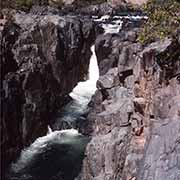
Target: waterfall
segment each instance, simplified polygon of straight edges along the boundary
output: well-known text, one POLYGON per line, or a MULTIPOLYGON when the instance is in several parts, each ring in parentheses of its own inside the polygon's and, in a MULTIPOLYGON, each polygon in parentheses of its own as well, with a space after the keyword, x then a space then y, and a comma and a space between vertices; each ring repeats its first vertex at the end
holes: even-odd
POLYGON ((89 79, 87 81, 83 82, 79 82, 77 86, 73 89, 72 93, 70 93, 70 95, 74 100, 79 102, 81 104, 85 106, 87 105, 90 100, 92 95, 95 93, 96 89, 96 81, 98 80, 99 76, 99 70, 97 62, 97 60, 95 52, 95 46, 94 44, 91 48, 92 54, 90 61, 89 68, 89 79))
POLYGON ((53 128, 54 129, 58 130, 59 129, 63 129, 76 128, 77 121, 83 121, 83 119, 85 120, 87 119, 84 119, 83 115, 88 112, 88 104, 90 101, 93 94, 95 93, 96 89, 96 83, 99 77, 99 70, 96 56, 95 51, 95 45, 94 45, 91 47, 92 55, 90 59, 89 70, 89 79, 85 81, 81 82, 80 81, 70 94, 73 100, 64 107, 61 110, 57 115, 53 128))

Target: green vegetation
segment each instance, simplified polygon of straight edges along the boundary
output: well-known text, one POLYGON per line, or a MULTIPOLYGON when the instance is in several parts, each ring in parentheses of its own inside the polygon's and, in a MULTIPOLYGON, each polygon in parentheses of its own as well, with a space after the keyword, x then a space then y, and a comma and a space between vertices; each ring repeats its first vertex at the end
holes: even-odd
POLYGON ((2 0, 1 8, 7 8, 18 9, 27 10, 31 8, 33 3, 33 0, 2 0))
POLYGON ((139 35, 138 40, 143 43, 151 42, 156 40, 158 39, 162 39, 175 33, 176 33, 177 29, 180 28, 180 4, 179 0, 150 0, 144 7, 144 9, 147 13, 149 17, 148 21, 147 22, 144 26, 140 34, 139 35))
POLYGON ((22 9, 27 10, 25 9, 30 9, 33 3, 32 0, 16 0, 16 6, 19 10, 19 8, 22 9))

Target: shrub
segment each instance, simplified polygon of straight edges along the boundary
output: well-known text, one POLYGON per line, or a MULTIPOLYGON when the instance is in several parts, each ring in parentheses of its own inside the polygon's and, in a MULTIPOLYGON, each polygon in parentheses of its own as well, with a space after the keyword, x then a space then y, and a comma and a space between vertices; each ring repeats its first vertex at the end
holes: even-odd
POLYGON ((30 9, 33 3, 32 0, 16 0, 16 7, 21 9, 25 9, 26 11, 26 9, 30 9))
POLYGON ((175 33, 180 26, 180 10, 179 12, 180 7, 180 3, 176 0, 150 0, 144 7, 144 9, 147 13, 149 17, 148 21, 147 22, 144 26, 141 32, 138 37, 138 40, 143 43, 146 42, 150 42, 154 41, 158 39, 162 39, 166 37, 175 33))

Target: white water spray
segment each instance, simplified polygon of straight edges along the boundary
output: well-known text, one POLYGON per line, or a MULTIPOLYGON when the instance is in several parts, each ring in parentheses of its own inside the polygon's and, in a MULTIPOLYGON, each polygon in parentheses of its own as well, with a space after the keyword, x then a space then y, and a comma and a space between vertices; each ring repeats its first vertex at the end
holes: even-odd
POLYGON ((77 130, 73 129, 66 129, 68 130, 54 131, 45 136, 37 138, 30 146, 22 151, 20 157, 17 161, 17 162, 12 164, 11 166, 11 170, 16 173, 17 173, 27 167, 30 162, 32 162, 36 155, 37 156, 39 154, 43 153, 43 152, 50 144, 55 142, 58 143, 68 143, 72 141, 73 143, 73 138, 82 134, 79 134, 77 130))
POLYGON ((92 54, 90 61, 89 68, 89 79, 87 81, 83 82, 79 82, 77 86, 73 89, 72 93, 70 93, 70 95, 73 99, 77 101, 81 104, 87 105, 87 104, 90 100, 92 95, 95 93, 96 89, 96 83, 99 77, 99 71, 98 67, 97 60, 95 52, 95 48, 94 44, 91 48, 92 54))
POLYGON ((48 130, 47 135, 53 132, 50 126, 48 124, 48 130))

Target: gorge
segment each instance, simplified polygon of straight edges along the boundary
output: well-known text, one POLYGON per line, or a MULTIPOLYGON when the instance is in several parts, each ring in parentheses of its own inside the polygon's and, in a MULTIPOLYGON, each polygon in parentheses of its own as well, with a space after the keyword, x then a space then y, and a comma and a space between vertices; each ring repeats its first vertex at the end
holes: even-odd
MULTIPOLYGON (((93 9, 90 5, 86 8, 77 8, 74 12, 71 8, 59 10, 55 8, 35 6, 28 12, 13 10, 8 12, 4 10, 0 19, 1 63, 1 102, 2 106, 1 125, 1 180, 136 180, 180 180, 180 66, 180 34, 178 29, 173 35, 143 43, 138 38, 149 18, 146 14, 138 10, 130 12, 113 6, 108 6, 104 3, 93 9)), ((113 1, 115 4, 119 1, 113 1)))
POLYGON ((75 17, 62 16, 50 14, 46 15, 38 15, 31 13, 27 14, 19 13, 15 13, 11 20, 6 19, 7 23, 1 28, 1 34, 2 50, 1 54, 2 60, 2 78, 1 85, 2 89, 1 93, 3 108, 3 115, 1 119, 1 125, 2 131, 1 142, 3 168, 6 168, 10 161, 15 158, 22 148, 28 146, 38 137, 46 134, 48 125, 50 123, 50 119, 57 109, 63 106, 69 99, 68 95, 80 80, 82 80, 88 72, 89 62, 91 55, 91 47, 95 37, 95 30, 93 22, 88 19, 79 19, 75 17))

